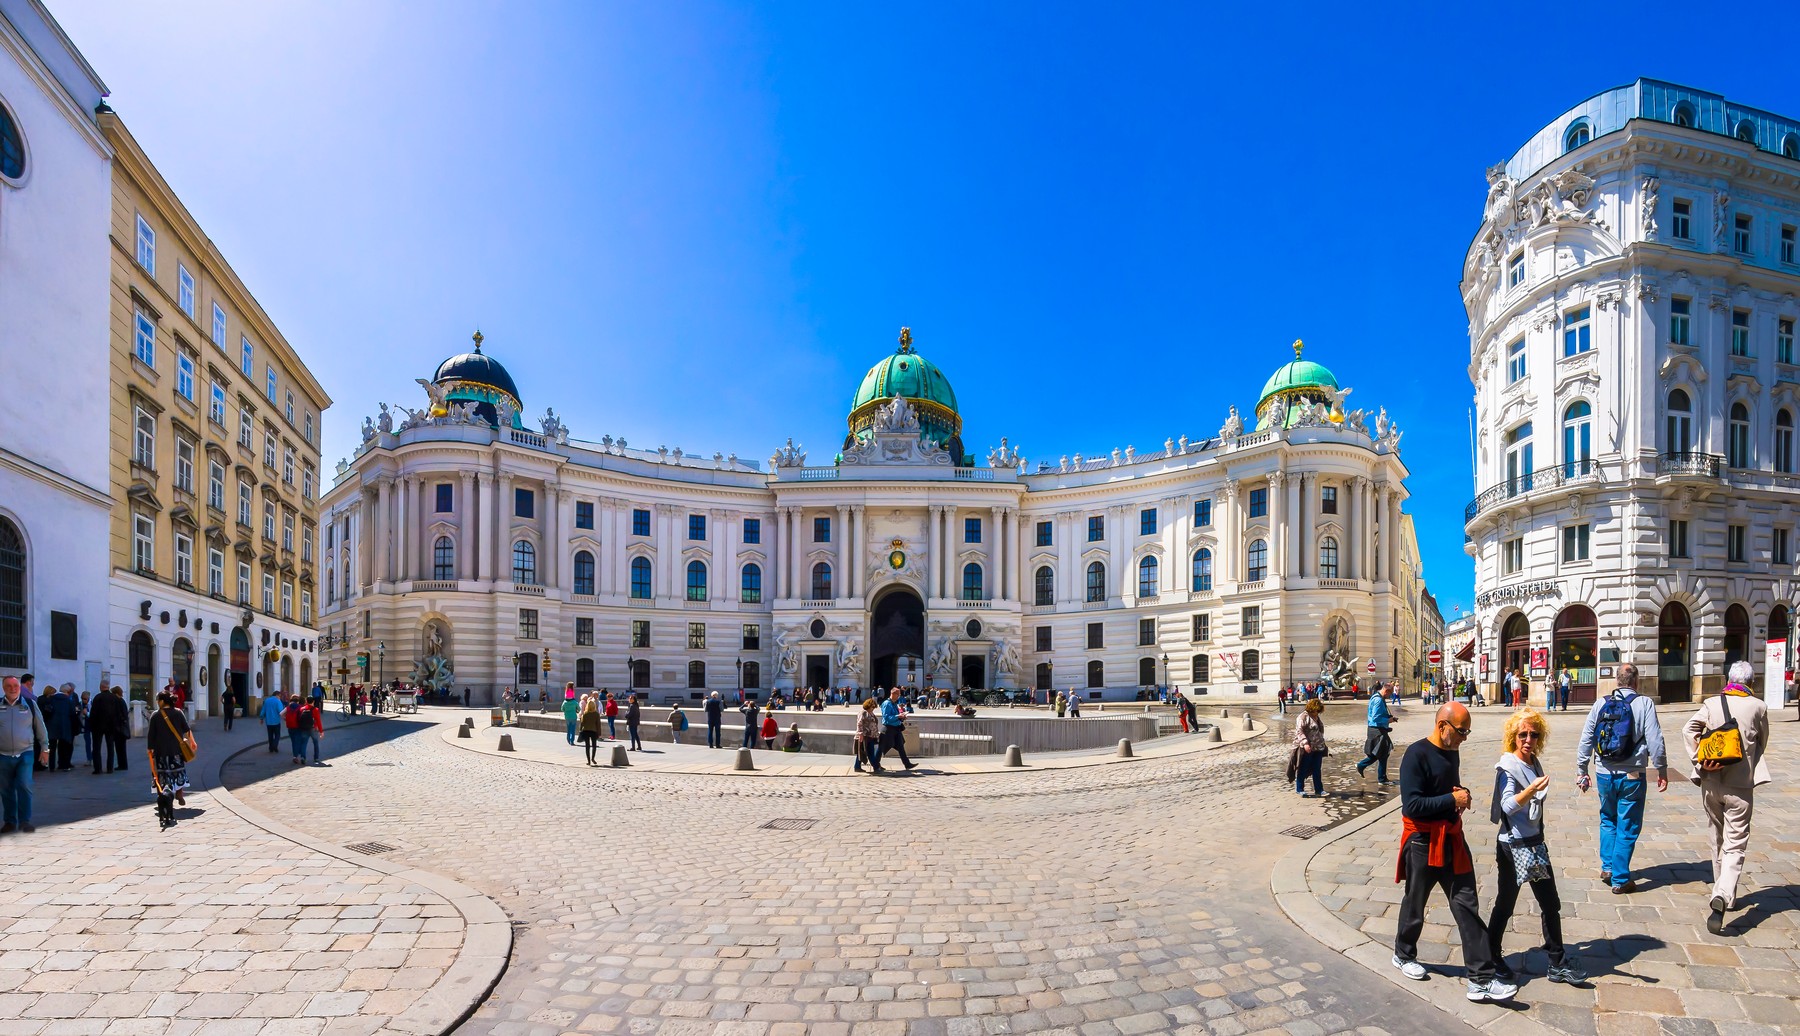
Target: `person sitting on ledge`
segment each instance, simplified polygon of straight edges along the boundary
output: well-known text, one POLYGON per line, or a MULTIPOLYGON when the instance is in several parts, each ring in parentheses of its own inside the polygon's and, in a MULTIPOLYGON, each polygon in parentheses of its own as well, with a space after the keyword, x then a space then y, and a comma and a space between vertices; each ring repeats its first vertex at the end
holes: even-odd
POLYGON ((785 752, 799 752, 804 750, 804 744, 797 721, 796 723, 792 724, 784 737, 781 750, 785 752))

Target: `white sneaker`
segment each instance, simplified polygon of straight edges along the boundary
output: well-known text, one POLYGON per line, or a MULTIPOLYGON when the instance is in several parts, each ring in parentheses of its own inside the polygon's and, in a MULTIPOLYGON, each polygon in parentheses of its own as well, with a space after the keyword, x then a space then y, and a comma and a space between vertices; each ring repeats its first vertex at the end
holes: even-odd
POLYGON ((1395 955, 1392 960, 1392 964, 1406 978, 1417 981, 1422 981, 1428 978, 1427 968, 1415 960, 1404 960, 1395 955))
POLYGON ((1467 990, 1467 1000, 1474 1002, 1497 1001, 1511 1000, 1517 991, 1517 985, 1495 978, 1484 984, 1470 980, 1467 990))

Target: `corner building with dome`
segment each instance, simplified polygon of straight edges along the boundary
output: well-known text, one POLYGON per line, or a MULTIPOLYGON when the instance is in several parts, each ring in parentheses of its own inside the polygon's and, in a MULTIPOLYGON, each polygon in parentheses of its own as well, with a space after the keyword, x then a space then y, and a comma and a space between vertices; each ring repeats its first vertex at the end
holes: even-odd
POLYGON ((1406 501, 1399 432, 1385 414, 1344 409, 1349 390, 1300 350, 1270 377, 1250 416, 1230 407, 1216 432, 1172 437, 1155 449, 1120 448, 1027 462, 1005 439, 976 458, 947 373, 920 353, 904 328, 897 349, 871 367, 856 388, 836 455, 811 458, 790 440, 764 461, 574 438, 551 410, 529 427, 517 385, 476 334, 474 349, 440 363, 417 409, 383 407, 323 500, 321 667, 336 682, 435 677, 490 703, 508 686, 533 693, 565 684, 649 693, 652 703, 698 700, 710 691, 889 686, 1074 690, 1088 700, 1133 700, 1143 688, 1171 685, 1210 701, 1271 700, 1280 686, 1330 673, 1359 682, 1424 676, 1418 628, 1424 585, 1406 501))

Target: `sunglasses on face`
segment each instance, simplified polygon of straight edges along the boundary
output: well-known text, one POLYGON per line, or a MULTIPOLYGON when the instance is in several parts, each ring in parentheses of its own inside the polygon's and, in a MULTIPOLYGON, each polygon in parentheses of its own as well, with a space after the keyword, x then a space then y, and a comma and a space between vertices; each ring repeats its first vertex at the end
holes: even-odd
POLYGON ((1519 730, 1514 737, 1522 739, 1527 738, 1535 740, 1541 736, 1538 732, 1526 730, 1519 730))
POLYGON ((1446 721, 1442 724, 1462 737, 1468 737, 1472 729, 1472 723, 1470 726, 1458 727, 1446 721))

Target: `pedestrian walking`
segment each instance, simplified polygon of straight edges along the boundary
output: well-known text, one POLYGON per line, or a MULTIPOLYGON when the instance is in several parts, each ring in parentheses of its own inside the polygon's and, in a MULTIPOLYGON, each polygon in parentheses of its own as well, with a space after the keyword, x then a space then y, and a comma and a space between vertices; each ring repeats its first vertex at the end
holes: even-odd
POLYGON ((775 738, 780 733, 779 725, 771 710, 765 713, 760 731, 765 750, 773 750, 775 746, 775 738))
POLYGON ((864 699, 857 719, 853 741, 854 760, 852 769, 862 773, 865 760, 870 764, 869 772, 879 774, 883 772, 878 764, 878 747, 881 725, 874 697, 864 699))
POLYGON ((1058 692, 1055 701, 1055 711, 1058 718, 1062 718, 1066 715, 1067 701, 1063 692, 1058 692))
POLYGON ((1636 693, 1639 669, 1629 662, 1617 668, 1617 689, 1595 702, 1586 719, 1577 752, 1577 786, 1583 794, 1597 784, 1600 809, 1599 849, 1602 881, 1610 885, 1613 894, 1628 894, 1638 889, 1629 867, 1642 826, 1646 803, 1648 767, 1657 769, 1657 791, 1664 792, 1667 786, 1666 751, 1654 701, 1636 693), (1596 779, 1590 782, 1590 765, 1596 770, 1596 779))
POLYGON ((1498 871, 1494 905, 1487 924, 1490 951, 1497 978, 1516 985, 1516 976, 1505 960, 1502 944, 1523 884, 1529 883, 1540 910, 1543 943, 1549 962, 1547 976, 1551 982, 1575 985, 1586 978, 1567 953, 1562 938, 1559 896, 1543 828, 1543 807, 1549 783, 1540 758, 1549 732, 1545 716, 1528 706, 1510 715, 1503 727, 1503 753, 1495 765, 1496 775, 1490 809, 1490 820, 1499 825, 1496 854, 1498 871))
POLYGON ((1402 836, 1395 880, 1405 884, 1391 964, 1406 978, 1423 982, 1429 973, 1417 959, 1418 940, 1423 930, 1426 904, 1434 887, 1443 889, 1460 935, 1467 979, 1466 999, 1476 1002, 1511 1000, 1518 986, 1496 977, 1488 932, 1480 917, 1473 861, 1463 830, 1462 815, 1471 806, 1471 792, 1460 784, 1460 746, 1471 733, 1472 720, 1466 707, 1452 703, 1438 708, 1430 736, 1410 745, 1401 762, 1402 836))
POLYGON ((231 686, 227 684, 221 692, 220 699, 223 724, 223 730, 227 732, 232 731, 237 708, 236 696, 231 686))
POLYGON ((590 693, 583 696, 579 703, 578 734, 585 751, 587 766, 597 766, 597 747, 601 734, 601 715, 596 694, 590 693))
POLYGON ((616 725, 619 712, 619 704, 615 696, 608 691, 603 691, 603 701, 602 708, 607 724, 609 741, 616 741, 616 725))
POLYGON ((289 738, 291 751, 291 765, 303 765, 308 737, 308 732, 301 726, 303 715, 306 722, 311 723, 310 704, 296 694, 287 701, 283 711, 283 724, 289 738))
POLYGON ((279 737, 285 725, 286 704, 278 692, 265 698, 259 710, 259 715, 266 728, 269 753, 278 752, 279 737))
POLYGON ((1318 699, 1311 699, 1306 703, 1297 720, 1293 737, 1295 792, 1305 798, 1322 798, 1322 762, 1328 751, 1322 719, 1323 701, 1318 699), (1309 794, 1304 791, 1304 784, 1310 775, 1313 785, 1313 792, 1309 794))
POLYGON ((904 734, 905 712, 901 704, 901 689, 892 688, 888 698, 880 704, 882 729, 876 755, 871 763, 879 769, 879 757, 889 751, 897 752, 906 771, 916 768, 906 752, 904 734))
POLYGON ((172 693, 164 692, 157 696, 157 711, 150 719, 146 735, 147 749, 156 803, 156 814, 161 828, 166 829, 175 825, 174 805, 179 802, 185 806, 185 790, 190 787, 185 766, 197 755, 197 743, 185 714, 176 704, 176 698, 172 693))
POLYGON ((626 714, 629 742, 628 750, 635 751, 643 751, 643 746, 640 735, 641 713, 640 704, 636 693, 630 693, 627 699, 626 714))
POLYGON ((0 814, 0 834, 17 831, 33 832, 32 811, 34 766, 49 766, 49 738, 42 716, 35 702, 23 697, 22 679, 9 676, 0 681, 0 814))
POLYGON ((1707 929, 1715 935, 1724 934, 1726 912, 1735 907, 1737 887, 1743 870, 1754 805, 1755 788, 1771 780, 1764 760, 1769 734, 1767 705, 1747 689, 1755 674, 1750 663, 1741 659, 1730 666, 1727 684, 1719 695, 1708 699, 1683 727, 1690 768, 1690 780, 1699 787, 1711 834, 1713 878, 1707 929))
POLYGON ((1387 766, 1392 747, 1391 734, 1392 719, 1385 696, 1378 694, 1370 697, 1367 712, 1367 732, 1365 742, 1365 757, 1355 765, 1359 776, 1364 776, 1367 766, 1376 765, 1378 785, 1389 786, 1387 766))
POLYGON ((95 743, 95 749, 92 762, 94 775, 110 774, 115 766, 124 763, 122 748, 115 747, 113 732, 117 726, 123 726, 128 730, 128 714, 123 702, 112 693, 107 684, 102 683, 89 706, 88 725, 95 743))
POLYGON ((1190 732, 1190 728, 1187 707, 1187 699, 1177 691, 1175 697, 1175 704, 1177 709, 1179 722, 1182 732, 1186 733, 1190 732))
POLYGON ((574 695, 573 683, 569 683, 567 687, 563 703, 561 709, 565 720, 567 743, 572 746, 576 743, 576 737, 580 703, 574 695))
POLYGON ((90 723, 91 697, 90 692, 82 692, 76 703, 77 732, 82 740, 84 763, 91 766, 94 762, 92 733, 90 723))
POLYGON ((718 691, 713 691, 704 702, 704 712, 707 728, 707 744, 710 749, 718 749, 723 748, 722 725, 723 701, 718 691))
POLYGON ((760 710, 754 695, 747 695, 739 708, 744 724, 741 747, 748 748, 754 748, 759 730, 758 719, 760 710))
POLYGON ((677 704, 672 706, 668 715, 668 720, 672 744, 681 745, 681 736, 688 726, 688 719, 680 706, 677 704))
POLYGON ((47 732, 50 758, 46 766, 48 771, 63 772, 72 769, 71 763, 76 723, 73 685, 66 685, 67 691, 51 683, 36 703, 47 732))
POLYGON ((1568 711, 1569 700, 1571 688, 1571 675, 1566 667, 1561 670, 1558 681, 1557 692, 1561 711, 1568 711))

